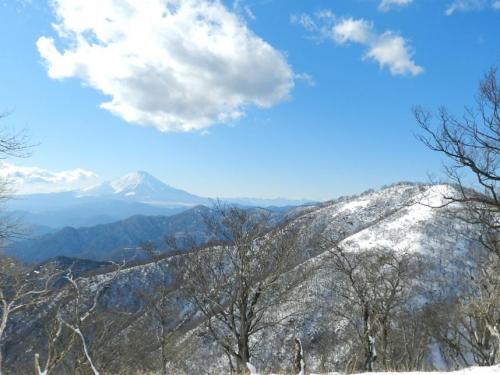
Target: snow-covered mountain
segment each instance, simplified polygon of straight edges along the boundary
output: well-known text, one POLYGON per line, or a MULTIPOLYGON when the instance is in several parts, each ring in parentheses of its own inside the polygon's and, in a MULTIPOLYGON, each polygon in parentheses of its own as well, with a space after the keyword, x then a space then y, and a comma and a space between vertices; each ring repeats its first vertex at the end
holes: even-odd
MULTIPOLYGON (((251 362, 259 369, 266 371, 277 368, 283 359, 287 358, 295 337, 301 337, 307 356, 308 368, 314 372, 321 372, 322 367, 332 368, 336 363, 345 363, 350 354, 347 346, 348 338, 342 338, 342 325, 335 321, 332 314, 336 302, 331 290, 335 288, 331 268, 324 266, 328 264, 329 252, 316 245, 316 239, 332 237, 340 241, 341 246, 349 252, 366 252, 381 249, 418 256, 426 266, 413 282, 419 294, 415 302, 422 306, 426 305, 426 296, 438 294, 452 296, 454 291, 470 279, 470 272, 474 269, 477 244, 471 239, 480 232, 476 228, 467 226, 460 220, 447 214, 445 209, 436 209, 445 202, 443 195, 453 194, 453 189, 446 185, 412 185, 404 184, 389 187, 378 191, 328 202, 305 212, 289 223, 300 231, 301 245, 307 260, 291 273, 312 273, 292 290, 287 302, 270 312, 274 316, 285 316, 290 311, 302 311, 287 323, 255 338, 259 345, 259 355, 251 362), (334 339, 344 342, 343 346, 334 343, 334 339)), ((220 348, 207 342, 205 328, 200 325, 185 334, 184 339, 187 346, 196 348, 183 363, 178 363, 186 373, 196 372, 203 364, 198 358, 209 358, 214 359, 207 373, 220 374, 227 366, 220 348)), ((439 348, 433 348, 428 354, 429 367, 449 369, 440 355, 439 348)))
MULTIPOLYGON (((443 293, 451 293, 463 279, 463 273, 475 266, 471 252, 475 248, 466 233, 474 234, 475 228, 466 228, 460 220, 442 214, 441 210, 430 207, 443 204, 443 193, 450 193, 452 188, 445 185, 423 185, 401 184, 351 197, 346 197, 314 206, 294 210, 287 225, 293 226, 299 233, 300 245, 305 257, 300 273, 309 269, 314 270, 313 275, 294 287, 289 302, 276 307, 274 314, 284 314, 299 305, 307 310, 307 314, 256 338, 260 346, 259 354, 251 362, 258 368, 266 371, 277 366, 287 355, 295 337, 301 337, 307 354, 309 370, 318 372, 323 365, 333 366, 347 352, 345 347, 334 347, 326 351, 323 343, 339 334, 339 325, 332 324, 330 312, 333 305, 324 302, 331 296, 330 271, 324 267, 317 267, 325 264, 328 254, 316 246, 316 239, 323 237, 333 237, 342 241, 343 246, 350 251, 362 252, 380 248, 422 256, 431 264, 416 281, 430 292, 436 286, 425 281, 430 275, 439 277, 439 290, 443 293)), ((137 311, 141 303, 137 298, 138 291, 146 290, 165 278, 165 270, 169 270, 169 259, 133 267, 122 271, 111 287, 106 303, 109 308, 137 311)), ((204 327, 193 322, 178 342, 190 348, 175 365, 183 373, 199 373, 218 374, 227 369, 226 359, 219 347, 207 335, 204 327)), ((117 347, 130 341, 127 331, 113 340, 117 347)), ((18 347, 19 352, 30 352, 31 348, 18 347)), ((122 363, 126 366, 133 366, 134 358, 130 358, 131 363, 122 363)), ((145 324, 139 317, 137 322, 132 324, 145 324)), ((179 306, 186 306, 179 300, 179 306)), ((107 278, 106 274, 97 278, 107 278)))
POLYGON ((196 196, 185 191, 171 187, 148 173, 143 171, 137 171, 128 174, 116 180, 105 182, 82 190, 76 193, 76 196, 80 198, 87 197, 95 197, 116 199, 133 201, 160 206, 180 206, 184 205, 189 206, 208 202, 208 199, 196 196))

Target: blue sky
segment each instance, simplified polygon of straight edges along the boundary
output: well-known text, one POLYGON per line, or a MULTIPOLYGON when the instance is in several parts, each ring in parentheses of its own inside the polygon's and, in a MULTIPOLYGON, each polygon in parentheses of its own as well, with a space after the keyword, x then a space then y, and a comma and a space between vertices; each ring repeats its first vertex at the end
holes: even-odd
POLYGON ((169 0, 171 4, 156 0, 138 2, 149 5, 137 12, 132 0, 103 0, 94 20, 85 13, 95 14, 91 0, 22 1, 0 0, 0 107, 11 112, 4 125, 28 129, 32 141, 37 144, 30 159, 5 161, 3 170, 17 178, 26 192, 34 181, 43 182, 43 191, 80 186, 99 180, 113 179, 134 170, 145 170, 173 186, 204 196, 237 196, 327 199, 402 180, 427 181, 429 174, 439 175, 442 161, 417 142, 413 134, 417 129, 410 110, 415 103, 433 108, 442 104, 459 113, 463 105, 472 103, 479 79, 491 65, 500 63, 500 8, 495 0, 401 0, 383 4, 378 0, 254 0, 226 1, 218 5, 208 0, 169 0), (115 20, 113 28, 101 25, 98 18, 115 20), (160 6, 173 17, 155 17, 160 6), (132 27, 153 16, 143 27, 132 27))

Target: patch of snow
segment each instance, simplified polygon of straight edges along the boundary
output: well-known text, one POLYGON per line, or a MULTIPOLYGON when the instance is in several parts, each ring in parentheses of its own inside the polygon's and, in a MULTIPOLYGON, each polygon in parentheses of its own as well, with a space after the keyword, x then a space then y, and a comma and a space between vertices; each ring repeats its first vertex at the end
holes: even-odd
POLYGON ((257 375, 257 371, 255 367, 256 366, 254 366, 249 362, 246 363, 248 369, 252 375, 257 375))
MULTIPOLYGON (((448 372, 390 372, 378 373, 385 375, 436 375, 440 374, 455 375, 496 375, 500 374, 500 365, 496 365, 489 367, 472 367, 456 371, 448 372)), ((322 374, 316 373, 311 373, 311 375, 341 375, 337 372, 331 372, 322 374)), ((369 374, 376 375, 377 372, 373 372, 369 374)))

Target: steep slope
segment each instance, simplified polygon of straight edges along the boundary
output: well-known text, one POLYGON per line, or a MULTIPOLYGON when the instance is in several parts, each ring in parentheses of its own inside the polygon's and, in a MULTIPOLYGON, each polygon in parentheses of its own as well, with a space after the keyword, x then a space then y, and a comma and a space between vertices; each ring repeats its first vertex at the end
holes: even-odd
MULTIPOLYGON (((467 228, 459 221, 430 206, 436 206, 442 203, 442 194, 449 186, 426 186, 405 184, 392 186, 376 192, 369 192, 359 196, 343 198, 314 207, 298 209, 290 216, 291 220, 288 224, 296 228, 300 234, 302 249, 306 258, 301 270, 315 270, 309 279, 295 287, 288 303, 278 306, 272 314, 282 314, 299 307, 306 310, 306 314, 278 327, 273 328, 272 332, 263 332, 256 340, 259 344, 259 353, 251 361, 259 370, 277 369, 287 359, 295 336, 301 337, 308 356, 308 366, 311 371, 316 371, 325 364, 331 368, 346 352, 346 347, 325 348, 325 339, 339 334, 339 326, 331 324, 331 309, 336 305, 331 296, 331 272, 325 266, 329 255, 316 246, 318 237, 328 237, 341 241, 349 251, 365 251, 382 247, 425 256, 432 266, 425 270, 422 279, 414 281, 431 289, 435 286, 425 283, 426 277, 440 275, 439 288, 445 293, 450 293, 463 278, 461 273, 474 266, 470 252, 475 248, 463 231, 474 234, 475 228, 467 228)), ((108 308, 125 310, 131 312, 140 311, 141 303, 137 296, 140 291, 150 289, 159 283, 169 282, 170 259, 159 262, 133 267, 122 271, 113 283, 104 302, 108 308)), ((199 373, 216 374, 227 369, 226 357, 207 334, 203 325, 197 325, 196 318, 177 344, 189 347, 172 366, 187 373, 199 373)), ((117 348, 133 340, 130 335, 134 326, 141 327, 141 331, 147 332, 150 328, 140 314, 134 323, 111 341, 117 348)), ((178 298, 179 312, 176 319, 181 319, 188 305, 178 298)), ((91 284, 96 280, 110 277, 103 275, 87 281, 91 284)), ((124 365, 133 366, 133 355, 124 365)), ((20 344, 18 351, 24 352, 28 349, 20 344)), ((152 359, 157 354, 151 353, 152 359)))

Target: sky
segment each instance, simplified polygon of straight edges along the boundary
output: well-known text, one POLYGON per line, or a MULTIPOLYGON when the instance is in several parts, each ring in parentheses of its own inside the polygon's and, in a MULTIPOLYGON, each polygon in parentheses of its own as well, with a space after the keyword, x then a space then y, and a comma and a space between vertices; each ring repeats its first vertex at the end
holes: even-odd
POLYGON ((30 158, 2 160, 0 176, 13 178, 20 192, 46 192, 74 189, 116 178, 135 170, 145 170, 170 185, 202 196, 217 197, 303 198, 325 200, 400 181, 425 181, 440 177, 443 161, 416 140, 417 127, 411 109, 418 104, 433 110, 442 104, 459 115, 465 105, 472 105, 480 78, 493 64, 500 64, 500 1, 494 0, 27 0, 0 0, 0 110, 10 114, 1 121, 7 131, 26 130, 33 145, 30 158))

